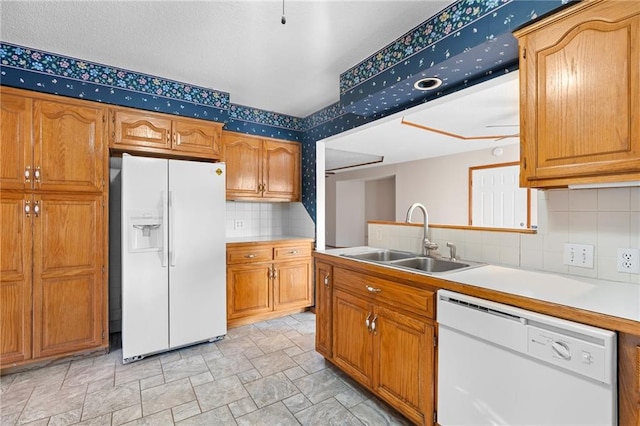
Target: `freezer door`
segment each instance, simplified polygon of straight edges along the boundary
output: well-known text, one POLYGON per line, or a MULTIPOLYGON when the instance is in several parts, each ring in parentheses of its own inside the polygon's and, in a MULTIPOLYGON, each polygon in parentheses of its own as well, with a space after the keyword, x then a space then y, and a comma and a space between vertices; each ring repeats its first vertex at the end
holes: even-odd
POLYGON ((168 252, 167 239, 168 229, 166 225, 168 211, 167 207, 168 161, 164 159, 146 158, 124 155, 122 161, 122 236, 122 346, 124 359, 167 350, 169 346, 168 335, 168 277, 167 258, 168 252))
POLYGON ((225 168, 223 163, 209 163, 175 160, 169 160, 169 202, 170 206, 169 221, 169 265, 170 347, 174 348, 201 341, 212 339, 226 334, 226 297, 225 230, 225 168))

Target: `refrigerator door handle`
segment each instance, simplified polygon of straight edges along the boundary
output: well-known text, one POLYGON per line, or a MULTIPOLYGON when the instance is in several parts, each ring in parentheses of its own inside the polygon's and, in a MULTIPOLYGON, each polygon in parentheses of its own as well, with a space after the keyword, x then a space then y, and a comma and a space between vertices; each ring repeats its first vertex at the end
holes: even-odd
POLYGON ((170 231, 169 240, 169 246, 170 266, 176 266, 176 255, 174 246, 175 232, 175 225, 176 221, 175 218, 176 214, 175 203, 175 196, 174 191, 169 191, 169 233, 170 231))
POLYGON ((162 248, 163 246, 161 264, 163 268, 167 267, 168 259, 168 252, 167 248, 168 232, 167 220, 168 204, 168 196, 166 191, 162 191, 162 219, 163 237, 162 248))

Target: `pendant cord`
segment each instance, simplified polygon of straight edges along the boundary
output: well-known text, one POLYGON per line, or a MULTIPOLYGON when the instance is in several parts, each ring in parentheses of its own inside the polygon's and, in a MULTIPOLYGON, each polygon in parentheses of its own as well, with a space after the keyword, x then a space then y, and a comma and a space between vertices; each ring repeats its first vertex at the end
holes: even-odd
POLYGON ((286 24, 285 9, 285 0, 282 0, 282 13, 281 22, 283 25, 286 24))

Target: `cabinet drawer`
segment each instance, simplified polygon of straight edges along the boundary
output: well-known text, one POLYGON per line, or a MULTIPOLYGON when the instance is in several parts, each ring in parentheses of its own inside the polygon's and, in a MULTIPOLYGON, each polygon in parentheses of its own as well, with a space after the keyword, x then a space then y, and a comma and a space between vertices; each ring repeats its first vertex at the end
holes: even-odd
POLYGON ((270 246, 262 246, 240 247, 237 248, 233 247, 227 249, 227 264, 234 264, 254 262, 272 261, 272 247, 270 246))
POLYGON ((425 316, 432 318, 434 317, 434 310, 435 296, 434 292, 405 285, 378 278, 365 275, 359 273, 338 268, 334 268, 334 285, 350 292, 356 295, 369 298, 377 302, 383 303, 425 316))
POLYGON ((288 259, 310 257, 311 255, 311 244, 306 245, 284 246, 274 248, 274 260, 283 260, 288 259))

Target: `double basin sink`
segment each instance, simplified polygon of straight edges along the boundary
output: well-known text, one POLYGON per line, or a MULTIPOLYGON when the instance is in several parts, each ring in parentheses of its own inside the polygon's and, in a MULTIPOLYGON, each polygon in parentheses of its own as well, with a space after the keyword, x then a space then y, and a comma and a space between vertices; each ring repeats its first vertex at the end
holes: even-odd
POLYGON ((445 273, 451 271, 458 271, 481 266, 484 264, 475 262, 452 260, 427 256, 424 256, 409 252, 382 249, 375 251, 369 251, 361 253, 349 254, 341 254, 344 257, 376 263, 422 273, 432 274, 445 273))

